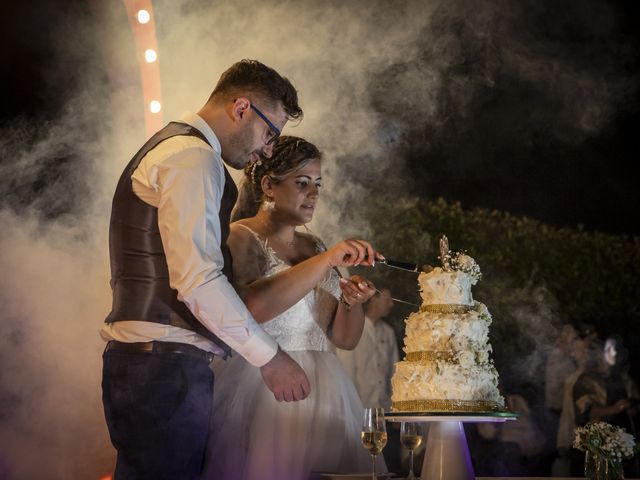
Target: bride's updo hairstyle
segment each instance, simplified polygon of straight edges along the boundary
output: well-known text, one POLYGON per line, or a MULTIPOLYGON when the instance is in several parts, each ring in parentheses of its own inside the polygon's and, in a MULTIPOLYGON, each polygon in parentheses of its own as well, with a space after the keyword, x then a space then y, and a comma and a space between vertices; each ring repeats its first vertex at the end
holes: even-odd
POLYGON ((315 145, 301 138, 292 136, 280 136, 274 145, 271 158, 261 156, 259 160, 246 166, 244 170, 244 177, 240 188, 238 200, 230 220, 235 221, 254 216, 265 199, 261 185, 262 177, 267 176, 273 184, 277 184, 292 173, 300 169, 315 160, 320 160, 322 155, 315 145))

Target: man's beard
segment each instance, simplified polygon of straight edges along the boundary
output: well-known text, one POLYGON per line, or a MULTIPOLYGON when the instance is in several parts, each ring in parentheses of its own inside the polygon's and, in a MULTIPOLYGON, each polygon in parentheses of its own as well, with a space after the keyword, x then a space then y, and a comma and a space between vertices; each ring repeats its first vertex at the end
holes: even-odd
POLYGON ((234 168, 241 169, 245 167, 250 161, 250 155, 253 151, 248 150, 248 146, 253 143, 253 133, 249 127, 231 134, 229 142, 234 151, 239 152, 232 158, 225 158, 226 163, 227 163, 234 168))

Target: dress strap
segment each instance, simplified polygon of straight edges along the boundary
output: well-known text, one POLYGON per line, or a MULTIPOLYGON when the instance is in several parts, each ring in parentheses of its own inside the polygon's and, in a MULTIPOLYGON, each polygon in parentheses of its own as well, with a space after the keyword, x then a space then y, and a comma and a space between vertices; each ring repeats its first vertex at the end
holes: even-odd
POLYGON ((259 235, 259 234, 249 227, 245 225, 240 223, 236 223, 236 225, 242 227, 247 230, 262 244, 262 243, 266 243, 266 240, 263 240, 259 235))
POLYGON ((271 247, 269 246, 268 239, 264 239, 256 232, 248 226, 240 223, 235 224, 242 227, 251 233, 256 240, 262 248, 265 255, 271 263, 280 263, 279 259, 271 247))

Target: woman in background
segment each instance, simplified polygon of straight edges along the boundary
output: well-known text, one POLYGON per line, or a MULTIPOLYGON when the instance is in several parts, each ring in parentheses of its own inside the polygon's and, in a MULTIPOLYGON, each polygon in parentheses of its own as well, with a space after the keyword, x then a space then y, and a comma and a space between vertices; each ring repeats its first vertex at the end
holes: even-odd
POLYGON ((608 338, 604 345, 598 341, 596 353, 587 356, 587 361, 583 373, 578 378, 573 389, 576 415, 576 424, 580 426, 584 425, 588 422, 600 420, 626 428, 630 434, 627 410, 632 406, 631 393, 631 383, 623 368, 626 364, 627 357, 620 338, 616 336, 608 338))
MULTIPOLYGON (((620 337, 609 337, 605 343, 595 340, 591 341, 582 373, 577 379, 573 388, 573 395, 576 426, 582 426, 591 421, 602 421, 623 427, 629 433, 635 434, 630 413, 635 414, 632 404, 631 391, 626 391, 632 387, 623 368, 626 364, 627 357, 620 337)), ((576 458, 572 473, 579 474, 583 458, 576 458)), ((626 471, 629 466, 625 465, 626 471)))
POLYGON ((305 371, 311 384, 310 397, 298 402, 278 402, 260 379, 260 372, 238 355, 215 366, 214 416, 204 478, 255 480, 306 480, 312 471, 345 473, 366 472, 370 467, 370 457, 360 442, 363 408, 353 384, 341 367, 334 353, 334 346, 345 349, 354 349, 362 333, 364 318, 362 306, 376 291, 373 283, 361 277, 341 278, 335 266, 361 263, 371 265, 376 254, 368 243, 360 240, 345 240, 327 250, 318 237, 295 229, 312 219, 321 188, 321 154, 313 144, 297 137, 280 137, 269 160, 264 158, 247 168, 228 243, 233 257, 234 286, 256 320, 305 371))
POLYGON ((614 412, 614 414, 609 420, 610 423, 625 428, 627 432, 637 436, 637 431, 635 423, 635 419, 637 415, 637 407, 639 396, 638 387, 634 380, 629 376, 629 353, 623 343, 622 337, 618 335, 610 335, 606 340, 604 346, 604 358, 605 362, 608 367, 608 374, 605 379, 604 385, 607 392, 607 404, 615 404, 621 400, 625 408, 622 412, 614 412))

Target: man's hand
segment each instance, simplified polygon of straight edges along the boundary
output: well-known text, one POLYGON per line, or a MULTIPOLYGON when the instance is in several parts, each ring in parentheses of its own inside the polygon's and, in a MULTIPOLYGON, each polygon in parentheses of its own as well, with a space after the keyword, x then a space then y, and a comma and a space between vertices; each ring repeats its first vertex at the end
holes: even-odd
POLYGON ((297 401, 306 398, 310 392, 310 385, 307 377, 303 369, 287 354, 283 351, 279 349, 275 356, 266 364, 260 368, 263 379, 266 385, 273 393, 277 401, 297 401))

